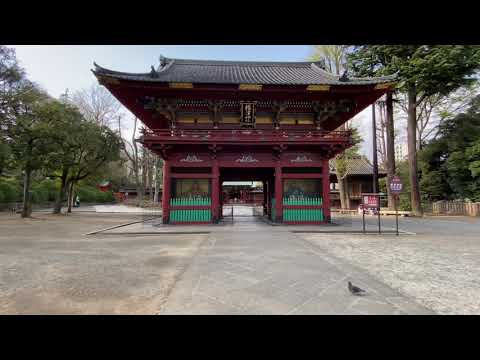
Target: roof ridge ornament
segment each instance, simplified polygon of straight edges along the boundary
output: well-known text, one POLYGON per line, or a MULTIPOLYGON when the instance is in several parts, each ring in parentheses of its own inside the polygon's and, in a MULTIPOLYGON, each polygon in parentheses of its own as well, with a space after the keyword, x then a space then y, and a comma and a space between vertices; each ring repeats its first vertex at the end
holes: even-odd
POLYGON ((151 67, 150 76, 153 78, 158 78, 158 74, 153 65, 151 67))
POLYGON ((160 55, 159 59, 160 63, 160 67, 164 67, 167 63, 167 58, 162 55, 160 55))
POLYGON ((338 80, 342 82, 346 82, 349 81, 348 74, 347 76, 348 72, 348 68, 347 70, 346 67, 342 75, 338 80))

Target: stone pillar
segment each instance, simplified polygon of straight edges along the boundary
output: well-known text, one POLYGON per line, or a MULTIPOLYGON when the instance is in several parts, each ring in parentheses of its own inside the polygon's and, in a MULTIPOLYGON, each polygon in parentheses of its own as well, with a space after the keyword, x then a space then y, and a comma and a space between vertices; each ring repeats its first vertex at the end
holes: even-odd
POLYGON ((163 170, 163 178, 162 201, 162 220, 163 224, 169 224, 170 207, 171 189, 170 166, 168 161, 164 161, 163 170))
POLYGON ((330 191, 329 168, 329 163, 328 158, 327 160, 323 160, 322 167, 322 177, 323 199, 323 212, 325 221, 329 223, 331 222, 330 203, 330 191))
POLYGON ((220 181, 219 176, 218 160, 214 159, 216 160, 213 160, 212 173, 212 221, 215 223, 219 221, 220 215, 219 211, 220 209, 220 181))
POLYGON ((282 179, 281 168, 280 163, 278 163, 275 168, 275 196, 276 218, 276 222, 282 222, 283 220, 283 192, 282 179))

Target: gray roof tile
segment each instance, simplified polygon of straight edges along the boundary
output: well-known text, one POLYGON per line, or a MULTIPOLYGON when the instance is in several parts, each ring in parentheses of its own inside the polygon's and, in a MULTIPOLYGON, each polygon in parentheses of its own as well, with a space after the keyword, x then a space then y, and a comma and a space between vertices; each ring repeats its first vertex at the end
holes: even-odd
POLYGON ((351 78, 345 82, 338 80, 339 76, 334 75, 320 68, 320 63, 310 62, 266 62, 232 61, 196 60, 175 59, 163 58, 166 65, 157 67, 155 77, 150 73, 129 73, 114 71, 95 65, 93 72, 97 75, 103 75, 126 80, 160 82, 178 82, 201 83, 232 84, 292 85, 368 85, 395 81, 395 75, 373 78, 351 78))
MULTIPOLYGON (((347 167, 346 175, 373 175, 373 166, 365 156, 359 156, 352 158, 348 159, 346 163, 347 167)), ((329 162, 330 172, 335 174, 335 159, 331 159, 329 162)), ((380 165, 378 171, 380 175, 386 175, 386 171, 380 165)))

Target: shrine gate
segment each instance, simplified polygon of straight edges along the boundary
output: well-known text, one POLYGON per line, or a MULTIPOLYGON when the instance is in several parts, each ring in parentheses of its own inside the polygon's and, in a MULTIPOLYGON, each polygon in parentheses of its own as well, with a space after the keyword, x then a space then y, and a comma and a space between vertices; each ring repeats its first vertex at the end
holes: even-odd
POLYGON ((346 75, 337 76, 327 72, 322 62, 252 62, 169 59, 161 57, 159 66, 146 73, 127 73, 105 69, 95 64, 94 74, 103 85, 146 126, 139 141, 145 146, 161 156, 164 160, 162 205, 164 223, 216 223, 222 216, 221 186, 224 181, 259 181, 263 183, 265 216, 276 222, 291 224, 322 224, 330 221, 329 182, 329 160, 352 145, 351 132, 342 128, 344 123, 394 87, 394 76, 371 78, 351 78, 346 75))

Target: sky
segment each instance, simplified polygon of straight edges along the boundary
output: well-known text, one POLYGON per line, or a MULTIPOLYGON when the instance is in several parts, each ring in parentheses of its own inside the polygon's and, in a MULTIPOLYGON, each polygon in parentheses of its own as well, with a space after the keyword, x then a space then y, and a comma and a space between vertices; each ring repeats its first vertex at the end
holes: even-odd
MULTIPOLYGON (((39 45, 6 45, 15 48, 18 59, 27 72, 29 79, 37 83, 51 95, 58 98, 67 88, 70 93, 89 87, 97 82, 91 71, 94 62, 103 67, 124 72, 148 72, 151 66, 157 67, 160 55, 173 58, 221 60, 268 61, 306 61, 313 51, 313 47, 309 45, 146 45, 131 45, 127 46, 115 45, 59 45, 55 46, 39 45)), ((371 159, 371 108, 369 107, 356 116, 353 121, 359 129, 364 140, 360 151, 371 159)))

